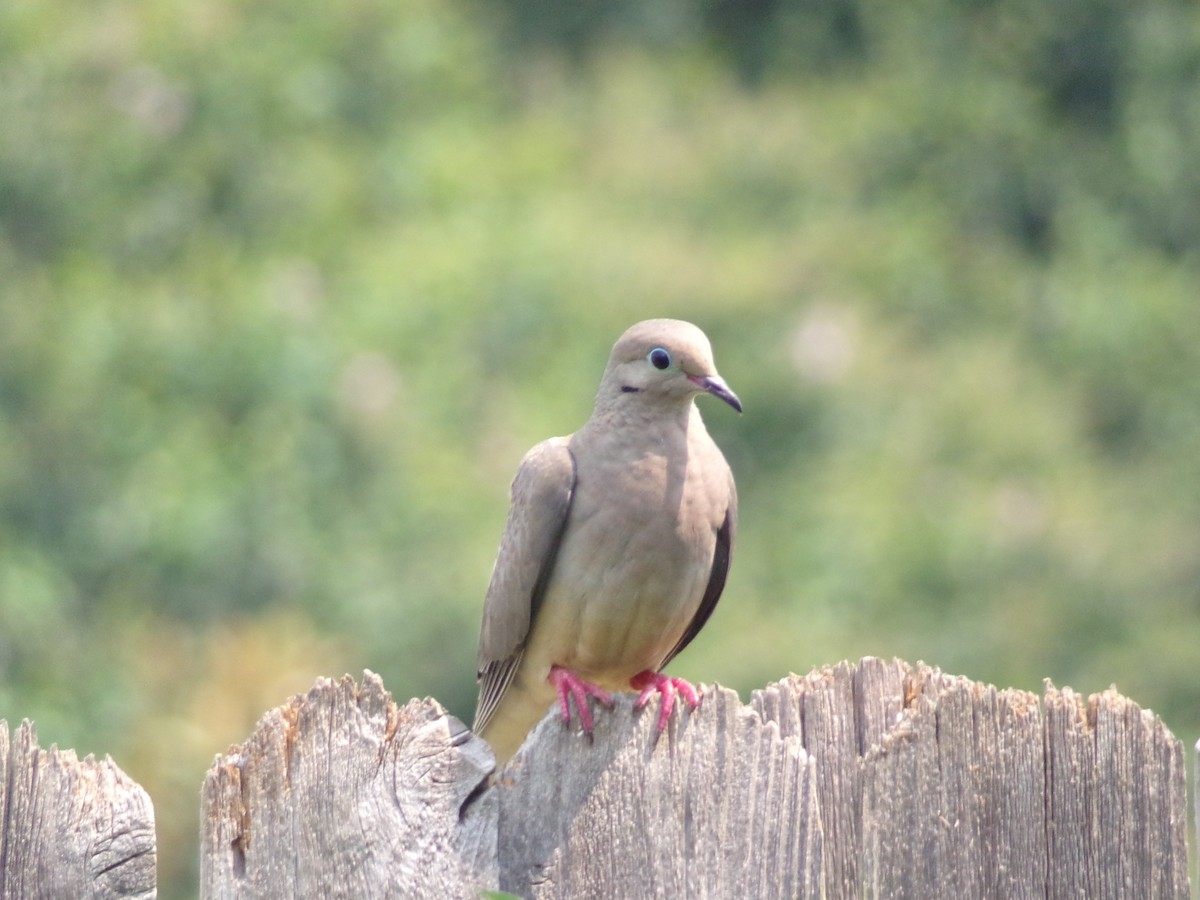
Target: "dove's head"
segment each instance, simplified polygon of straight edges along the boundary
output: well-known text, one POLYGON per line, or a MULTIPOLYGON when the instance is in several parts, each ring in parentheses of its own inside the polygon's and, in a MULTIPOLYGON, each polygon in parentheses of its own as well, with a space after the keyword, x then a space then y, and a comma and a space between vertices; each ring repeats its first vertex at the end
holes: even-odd
POLYGON ((700 329, 689 322, 669 319, 653 319, 640 322, 629 328, 614 345, 601 386, 599 401, 607 404, 619 402, 621 397, 638 398, 638 402, 685 406, 696 394, 707 393, 719 398, 741 413, 741 402, 716 371, 709 340, 700 329))

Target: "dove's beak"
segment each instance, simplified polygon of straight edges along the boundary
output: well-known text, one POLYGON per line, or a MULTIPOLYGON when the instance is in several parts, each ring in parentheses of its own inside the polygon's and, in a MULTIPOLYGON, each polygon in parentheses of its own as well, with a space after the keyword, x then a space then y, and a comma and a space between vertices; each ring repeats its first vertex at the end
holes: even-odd
POLYGON ((710 376, 689 376, 689 379, 703 391, 724 401, 738 412, 742 413, 742 406, 738 397, 729 387, 722 378, 716 375, 710 376))

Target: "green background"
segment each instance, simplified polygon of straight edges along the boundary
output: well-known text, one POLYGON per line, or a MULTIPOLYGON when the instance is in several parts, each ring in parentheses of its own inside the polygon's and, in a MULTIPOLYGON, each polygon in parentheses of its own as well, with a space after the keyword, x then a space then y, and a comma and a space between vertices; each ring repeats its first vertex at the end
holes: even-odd
POLYGON ((672 670, 748 692, 790 672, 869 654, 924 661, 982 681, 1040 692, 1043 678, 1089 693, 1111 684, 1157 713, 1190 745, 1200 725, 1200 35, 1200 9, 1193 2, 866 0, 587 2, 431 0, 136 2, 0 2, 0 718, 36 720, 42 742, 113 756, 156 800, 163 897, 194 895, 198 788, 213 755, 247 736, 259 715, 322 676, 376 669, 399 700, 432 694, 463 719, 472 717, 477 623, 517 461, 532 443, 583 423, 612 341, 634 320, 664 314, 704 327, 746 415, 702 399, 702 412, 738 477, 742 521, 727 593, 707 628, 672 670))

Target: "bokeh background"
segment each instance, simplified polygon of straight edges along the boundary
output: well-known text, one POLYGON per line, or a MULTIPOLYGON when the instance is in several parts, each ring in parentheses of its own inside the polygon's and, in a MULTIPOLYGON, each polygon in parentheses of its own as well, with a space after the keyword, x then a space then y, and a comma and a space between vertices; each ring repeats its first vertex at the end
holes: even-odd
POLYGON ((1091 693, 1111 684, 1160 714, 1190 747, 1200 727, 1200 6, 1183 0, 655 0, 409 0, 24 1, 0 3, 0 718, 36 720, 41 741, 112 756, 153 794, 159 820, 162 897, 194 895, 198 788, 213 755, 248 735, 259 715, 322 676, 376 669, 399 700, 430 694, 470 721, 478 616, 517 463, 528 445, 583 423, 611 343, 629 323, 655 314, 687 318, 704 327, 747 413, 702 400, 708 424, 738 475, 742 515, 731 580, 712 622, 673 670, 748 692, 792 671, 870 654, 924 661, 981 680, 1040 692, 1043 677, 1091 693))

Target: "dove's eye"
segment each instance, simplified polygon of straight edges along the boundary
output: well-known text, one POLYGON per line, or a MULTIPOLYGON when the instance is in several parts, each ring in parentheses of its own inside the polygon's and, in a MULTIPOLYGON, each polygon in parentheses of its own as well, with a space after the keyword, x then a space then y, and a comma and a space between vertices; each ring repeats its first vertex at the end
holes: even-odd
POLYGON ((672 361, 671 354, 665 348, 657 347, 650 351, 647 357, 648 361, 658 370, 665 370, 671 365, 672 361))

